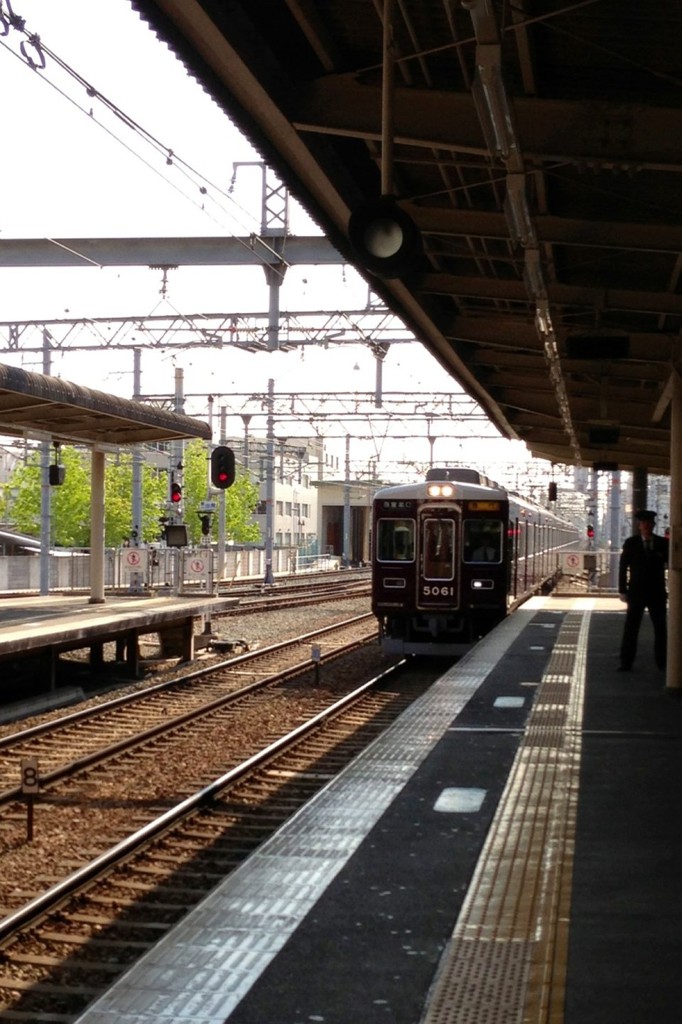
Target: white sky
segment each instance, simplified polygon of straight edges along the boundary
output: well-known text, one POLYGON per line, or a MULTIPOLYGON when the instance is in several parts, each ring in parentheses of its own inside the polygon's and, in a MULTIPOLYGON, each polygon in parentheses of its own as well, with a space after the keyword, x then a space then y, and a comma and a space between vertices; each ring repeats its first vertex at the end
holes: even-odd
MULTIPOLYGON (((253 167, 239 168, 233 193, 228 195, 235 162, 258 161, 259 156, 179 62, 122 0, 12 0, 12 7, 46 48, 162 145, 155 148, 83 88, 48 54, 46 70, 32 70, 19 53, 24 34, 12 29, 0 41, 0 72, 5 150, 0 203, 0 239, 209 235, 247 235, 260 229, 262 171, 253 167), (173 150, 173 165, 167 165, 167 150, 173 150)), ((80 270, 0 269, 0 321, 69 317, 135 316, 177 312, 266 312, 269 299, 264 274, 259 268, 180 268, 169 273, 167 297, 161 296, 161 272, 143 268, 91 268, 80 270)), ((321 390, 374 392, 375 359, 365 346, 343 348, 248 355, 233 349, 142 354, 142 393, 173 393, 175 366, 183 369, 186 393, 265 391, 271 377, 277 392, 321 390)), ((365 308, 367 286, 350 267, 300 268, 288 270, 279 300, 283 310, 315 309, 322 301, 328 310, 365 308)), ((384 391, 458 392, 457 385, 418 343, 392 347, 384 363, 384 391)), ((55 356, 51 373, 130 398, 132 391, 132 353, 111 353, 95 358, 81 352, 55 356)), ((424 436, 407 450, 405 442, 384 442, 379 452, 356 442, 350 455, 357 466, 379 453, 381 475, 394 474, 400 460, 428 460, 427 427, 396 425, 389 432, 424 436)), ((526 461, 524 446, 499 440, 461 447, 444 439, 435 443, 436 462, 462 457, 491 472, 495 461, 526 461)), ((306 214, 292 203, 289 228, 294 235, 318 232, 306 214)), ((0 352, 0 360, 38 370, 34 357, 0 352)), ((437 423, 432 432, 443 436, 462 430, 437 423)), ((254 433, 265 432, 265 420, 254 422, 254 433)), ((206 410, 192 408, 189 413, 205 417, 206 410)))

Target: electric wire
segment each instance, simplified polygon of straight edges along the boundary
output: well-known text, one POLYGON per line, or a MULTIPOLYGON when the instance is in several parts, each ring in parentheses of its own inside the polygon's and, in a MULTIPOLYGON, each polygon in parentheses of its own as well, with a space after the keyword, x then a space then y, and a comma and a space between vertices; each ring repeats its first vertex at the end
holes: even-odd
MULTIPOLYGON (((204 202, 208 196, 223 216, 230 219, 249 235, 248 242, 236 235, 232 236, 266 265, 282 276, 290 266, 282 253, 277 252, 268 242, 253 231, 231 211, 220 204, 223 199, 246 217, 250 216, 247 210, 240 206, 230 193, 226 192, 168 147, 97 89, 52 50, 39 41, 39 37, 22 29, 29 40, 38 39, 41 52, 47 56, 83 89, 90 98, 99 102, 116 118, 164 159, 166 166, 173 166, 184 178, 198 189, 203 199, 198 201, 94 115, 92 109, 88 111, 76 98, 70 95, 47 75, 40 74, 41 80, 74 107, 186 200, 190 202, 219 227, 230 230, 225 222, 207 210, 204 202), (259 253, 254 246, 255 241, 275 260, 275 265, 259 253), (209 188, 215 193, 209 195, 209 188)), ((18 53, 0 37, 0 46, 31 70, 39 74, 43 69, 27 59, 25 54, 18 53)), ((84 262, 101 266, 80 253, 75 253, 83 258, 84 262)))

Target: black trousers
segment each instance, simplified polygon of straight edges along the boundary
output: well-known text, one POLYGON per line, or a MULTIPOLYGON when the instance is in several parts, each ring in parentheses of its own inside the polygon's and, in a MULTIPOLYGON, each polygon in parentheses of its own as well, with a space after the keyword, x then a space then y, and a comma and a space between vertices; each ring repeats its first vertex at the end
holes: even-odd
POLYGON ((622 639, 620 656, 622 665, 628 667, 632 666, 636 655, 638 635, 644 612, 647 607, 654 630, 654 656, 656 664, 660 669, 666 665, 667 635, 666 608, 666 595, 660 595, 639 597, 634 595, 628 595, 626 619, 622 639))

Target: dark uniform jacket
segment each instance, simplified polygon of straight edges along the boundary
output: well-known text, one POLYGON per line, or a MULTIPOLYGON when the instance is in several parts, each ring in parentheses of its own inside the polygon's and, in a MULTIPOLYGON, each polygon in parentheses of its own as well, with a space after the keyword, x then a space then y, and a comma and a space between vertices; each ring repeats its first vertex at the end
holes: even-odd
POLYGON ((638 598, 665 597, 665 570, 668 560, 668 539, 655 534, 651 534, 652 550, 646 552, 643 539, 639 534, 625 539, 620 559, 619 568, 619 593, 638 598))

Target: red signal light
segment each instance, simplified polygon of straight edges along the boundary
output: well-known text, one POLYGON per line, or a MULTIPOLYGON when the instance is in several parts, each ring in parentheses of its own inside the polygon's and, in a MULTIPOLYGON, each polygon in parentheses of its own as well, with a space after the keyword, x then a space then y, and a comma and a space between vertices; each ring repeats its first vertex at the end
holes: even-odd
POLYGON ((172 503, 177 504, 181 503, 182 497, 182 489, 180 485, 176 483, 171 484, 170 499, 172 503))
POLYGON ((221 489, 227 489, 234 483, 235 477, 235 461, 234 452, 227 446, 221 445, 212 450, 211 457, 211 481, 214 487, 221 489))

